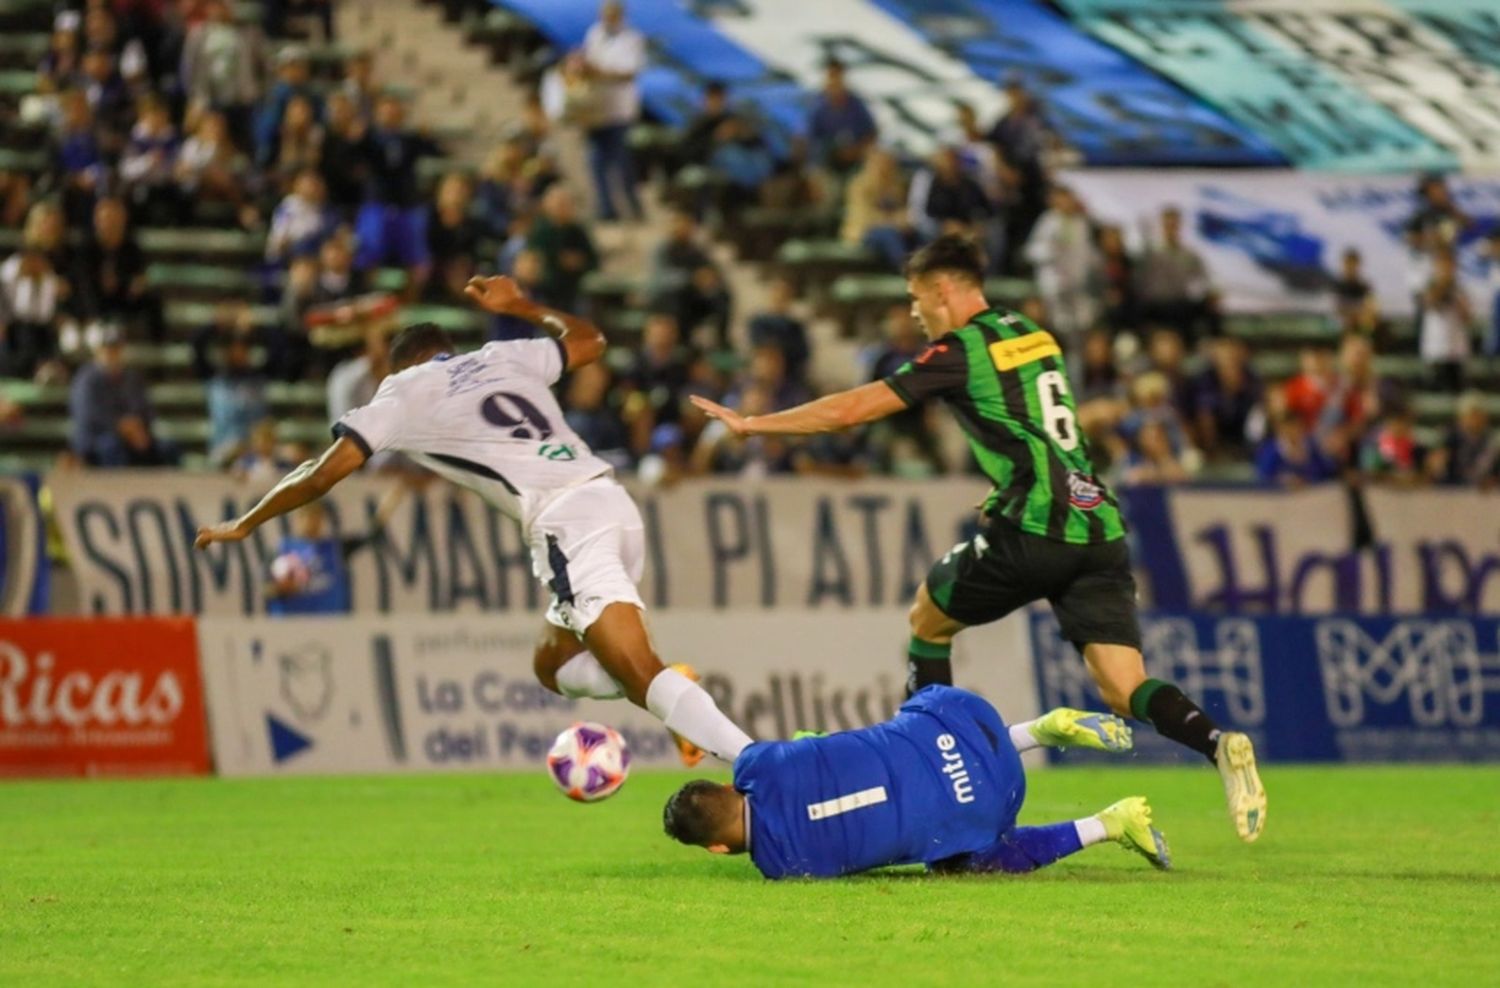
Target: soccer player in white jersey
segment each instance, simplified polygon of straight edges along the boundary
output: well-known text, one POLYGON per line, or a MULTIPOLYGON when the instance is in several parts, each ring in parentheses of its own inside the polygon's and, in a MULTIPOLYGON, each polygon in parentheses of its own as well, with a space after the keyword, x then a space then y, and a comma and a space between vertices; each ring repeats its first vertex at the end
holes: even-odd
POLYGON ((638 509, 605 462, 597 457, 567 425, 551 389, 565 371, 600 359, 607 344, 592 322, 533 303, 509 277, 473 278, 465 291, 486 311, 520 317, 548 331, 550 338, 493 342, 467 355, 458 355, 446 333, 430 322, 407 327, 392 341, 391 371, 369 404, 346 413, 334 426, 335 441, 319 459, 307 461, 283 478, 254 508, 237 519, 199 529, 196 546, 242 539, 263 523, 320 497, 377 453, 395 449, 450 481, 473 490, 521 526, 532 552, 534 572, 554 594, 534 657, 535 673, 546 688, 570 697, 626 698, 657 716, 677 737, 689 765, 699 757, 693 745, 729 763, 751 742, 698 684, 676 668, 664 668, 649 639, 637 586, 644 564, 643 524, 638 509))

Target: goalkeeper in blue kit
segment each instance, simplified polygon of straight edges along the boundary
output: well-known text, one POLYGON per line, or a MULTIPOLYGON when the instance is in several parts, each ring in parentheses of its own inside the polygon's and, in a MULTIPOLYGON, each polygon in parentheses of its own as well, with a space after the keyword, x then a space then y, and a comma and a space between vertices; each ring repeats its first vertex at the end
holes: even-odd
POLYGON ((891 865, 922 863, 937 872, 1030 872, 1097 843, 1112 841, 1138 853, 1159 869, 1171 868, 1167 843, 1152 825, 1150 808, 1142 796, 1125 799, 1088 818, 1045 826, 1019 827, 1015 823, 1026 793, 1019 752, 1039 747, 1080 747, 1119 752, 1131 749, 1131 730, 1117 716, 1059 708, 1034 721, 1007 727, 993 707, 978 695, 952 687, 929 686, 905 702, 893 720, 862 729, 789 741, 753 743, 734 761, 732 785, 695 779, 672 796, 664 809, 664 825, 669 837, 719 853, 747 853, 765 877, 836 877, 891 865))

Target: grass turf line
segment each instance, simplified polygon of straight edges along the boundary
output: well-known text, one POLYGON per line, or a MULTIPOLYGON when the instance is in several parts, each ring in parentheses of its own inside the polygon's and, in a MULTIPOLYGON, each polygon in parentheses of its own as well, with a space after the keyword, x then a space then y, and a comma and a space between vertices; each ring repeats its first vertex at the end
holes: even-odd
POLYGON ((1321 768, 1273 767, 1265 774, 1271 799, 1267 834, 1253 847, 1234 840, 1212 771, 1187 769, 1074 769, 1033 773, 1023 823, 1082 816, 1128 794, 1148 795, 1180 869, 1165 875, 1112 846, 1098 847, 1029 877, 926 878, 907 870, 832 882, 764 882, 743 858, 718 858, 670 843, 660 831, 660 806, 685 775, 640 773, 612 800, 584 807, 561 798, 542 774, 310 779, 0 783, 0 984, 637 984, 838 984, 1089 983, 1174 985, 1500 983, 1500 767, 1321 768))

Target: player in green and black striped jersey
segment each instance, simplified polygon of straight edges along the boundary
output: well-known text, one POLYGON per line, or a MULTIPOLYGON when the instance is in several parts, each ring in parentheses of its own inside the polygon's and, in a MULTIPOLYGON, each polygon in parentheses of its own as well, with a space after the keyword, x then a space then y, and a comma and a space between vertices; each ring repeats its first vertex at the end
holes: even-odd
POLYGON ((1264 827, 1266 801, 1248 736, 1219 730, 1210 717, 1175 686, 1146 676, 1125 525, 1114 496, 1097 476, 1077 416, 1059 344, 1051 334, 1019 314, 991 308, 983 295, 983 257, 976 246, 961 237, 943 236, 915 254, 906 266, 913 311, 932 342, 925 351, 886 379, 770 415, 745 417, 703 398, 694 403, 739 434, 816 434, 871 422, 933 398, 947 403, 963 428, 979 466, 995 486, 983 505, 985 526, 979 535, 955 547, 932 567, 912 606, 909 690, 951 682, 951 639, 969 625, 990 623, 1040 598, 1050 602, 1064 636, 1079 648, 1104 700, 1118 713, 1151 722, 1163 735, 1202 753, 1218 766, 1239 837, 1253 842, 1264 827))

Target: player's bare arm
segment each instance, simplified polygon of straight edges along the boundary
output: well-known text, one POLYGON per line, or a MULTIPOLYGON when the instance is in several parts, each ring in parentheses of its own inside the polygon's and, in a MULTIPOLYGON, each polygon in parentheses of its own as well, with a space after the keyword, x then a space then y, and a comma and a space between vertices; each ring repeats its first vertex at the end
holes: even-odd
POLYGON ((690 401, 709 416, 724 422, 736 435, 806 435, 838 431, 885 418, 908 407, 889 385, 880 380, 769 415, 744 417, 731 409, 704 398, 693 395, 690 401))
POLYGON ((286 475, 257 505, 239 518, 199 529, 195 542, 195 548, 202 549, 215 542, 241 541, 262 524, 322 497, 339 482, 364 464, 366 455, 355 442, 345 436, 335 441, 319 459, 306 461, 286 475))
POLYGON ((556 337, 561 343, 567 355, 567 370, 600 360, 608 344, 605 336, 594 323, 586 319, 543 306, 527 298, 515 280, 506 276, 476 277, 468 282, 464 292, 487 312, 519 318, 538 326, 556 337))

